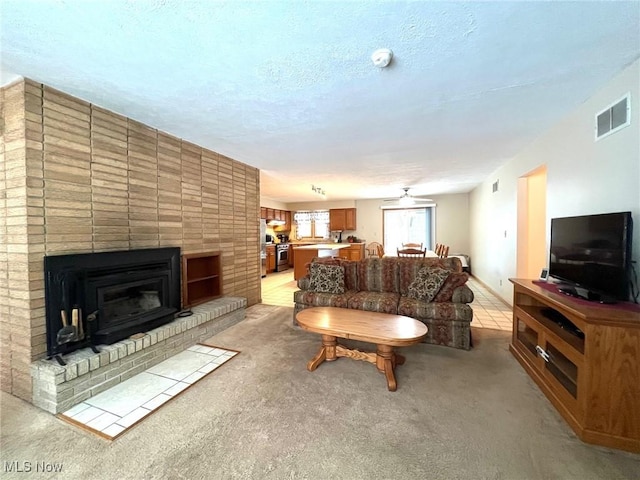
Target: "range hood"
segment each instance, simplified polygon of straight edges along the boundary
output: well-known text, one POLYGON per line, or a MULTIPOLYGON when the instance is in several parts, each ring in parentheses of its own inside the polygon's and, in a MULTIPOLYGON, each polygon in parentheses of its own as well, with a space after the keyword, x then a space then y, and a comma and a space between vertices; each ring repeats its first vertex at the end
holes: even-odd
POLYGON ((267 225, 272 226, 276 226, 285 225, 286 222, 282 220, 272 219, 271 220, 267 220, 267 225))

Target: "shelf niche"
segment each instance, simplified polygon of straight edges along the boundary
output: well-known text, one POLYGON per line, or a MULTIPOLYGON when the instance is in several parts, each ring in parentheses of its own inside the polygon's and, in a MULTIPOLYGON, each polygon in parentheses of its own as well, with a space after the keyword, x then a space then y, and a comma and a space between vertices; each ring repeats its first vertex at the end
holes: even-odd
POLYGON ((191 307, 214 299, 222 296, 221 257, 220 252, 202 252, 204 253, 182 254, 182 292, 183 308, 191 307))

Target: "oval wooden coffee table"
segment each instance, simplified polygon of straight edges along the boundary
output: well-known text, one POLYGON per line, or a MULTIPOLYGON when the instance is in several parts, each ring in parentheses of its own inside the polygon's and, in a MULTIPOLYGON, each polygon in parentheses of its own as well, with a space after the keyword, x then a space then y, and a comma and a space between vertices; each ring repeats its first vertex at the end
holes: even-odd
POLYGON ((395 353, 393 347, 409 346, 420 342, 427 333, 426 325, 415 319, 405 316, 333 307, 313 307, 300 311, 295 317, 302 329, 322 335, 322 345, 318 354, 306 364, 309 371, 313 371, 324 361, 333 361, 340 357, 347 357, 376 364, 378 370, 385 375, 389 391, 396 391, 397 387, 394 371, 395 366, 404 364, 405 357, 395 353), (336 337, 373 343, 377 345, 376 353, 359 351, 354 349, 349 349, 337 343, 336 337))

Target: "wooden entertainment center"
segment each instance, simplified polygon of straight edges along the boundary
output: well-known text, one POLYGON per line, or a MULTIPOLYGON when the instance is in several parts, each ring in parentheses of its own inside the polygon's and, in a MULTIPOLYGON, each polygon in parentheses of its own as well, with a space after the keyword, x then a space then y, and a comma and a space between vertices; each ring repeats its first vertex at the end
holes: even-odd
POLYGON ((514 286, 513 317, 513 333, 510 350, 582 441, 590 443, 640 453, 640 310, 628 304, 603 305, 569 297, 559 292, 554 285, 530 280, 510 279, 514 286))

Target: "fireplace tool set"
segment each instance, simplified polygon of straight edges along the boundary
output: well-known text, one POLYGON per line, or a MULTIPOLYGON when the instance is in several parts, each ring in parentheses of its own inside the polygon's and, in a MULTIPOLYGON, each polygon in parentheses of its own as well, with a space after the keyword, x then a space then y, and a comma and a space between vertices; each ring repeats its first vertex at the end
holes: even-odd
MULTIPOLYGON (((69 296, 70 292, 75 292, 75 288, 69 289, 69 280, 67 272, 59 272, 56 276, 61 288, 61 303, 60 318, 62 326, 57 332, 55 338, 55 349, 57 350, 69 343, 81 342, 86 339, 90 342, 89 346, 95 354, 100 352, 91 341, 92 326, 95 325, 96 316, 98 312, 96 311, 88 315, 86 319, 89 329, 85 336, 84 321, 81 308, 75 304, 69 309, 69 296), (69 310, 71 314, 71 318, 69 322, 69 310)), ((67 363, 61 358, 60 352, 52 355, 60 365, 64 366, 67 363)))

